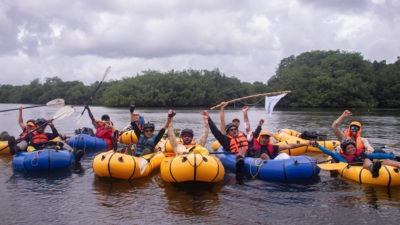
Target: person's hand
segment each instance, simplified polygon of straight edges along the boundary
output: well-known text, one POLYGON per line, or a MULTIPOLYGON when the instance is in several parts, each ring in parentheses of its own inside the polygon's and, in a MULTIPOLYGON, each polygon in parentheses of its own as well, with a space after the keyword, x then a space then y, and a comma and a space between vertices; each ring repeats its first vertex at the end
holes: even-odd
POLYGON ((208 120, 209 116, 209 114, 207 110, 205 110, 201 113, 203 120, 208 120))
POLYGON ((51 119, 47 121, 47 124, 50 126, 54 126, 53 121, 53 119, 51 119))
POLYGON ((224 108, 228 105, 230 104, 227 102, 221 102, 220 105, 221 103, 221 108, 224 108))
POLYGON ((310 141, 308 145, 310 145, 314 147, 318 147, 318 142, 314 140, 312 141, 310 141))
POLYGON ((176 114, 176 112, 174 110, 170 109, 168 111, 168 118, 173 118, 176 114))
POLYGON ((342 115, 345 117, 351 116, 352 114, 349 110, 345 110, 342 115))
POLYGON ((260 119, 258 125, 258 126, 262 126, 264 123, 264 119, 260 119))
POLYGON ((263 153, 261 155, 261 159, 265 160, 269 160, 271 158, 267 155, 269 154, 263 153))
POLYGON ((19 111, 22 112, 23 108, 21 104, 18 108, 19 111))
POLYGON ((248 112, 249 108, 248 106, 244 106, 242 109, 242 112, 248 112))

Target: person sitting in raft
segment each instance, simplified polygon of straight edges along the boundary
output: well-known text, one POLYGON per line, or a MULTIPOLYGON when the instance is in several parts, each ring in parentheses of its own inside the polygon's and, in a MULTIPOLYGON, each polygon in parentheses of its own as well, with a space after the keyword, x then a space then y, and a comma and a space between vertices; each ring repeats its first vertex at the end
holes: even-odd
POLYGON ((226 151, 236 154, 236 180, 238 184, 243 184, 244 174, 244 158, 248 149, 249 144, 247 138, 243 132, 239 132, 237 127, 234 123, 230 123, 225 126, 225 135, 220 131, 214 123, 209 115, 208 111, 205 111, 204 116, 208 117, 208 121, 209 125, 211 131, 214 136, 226 151))
POLYGON ((387 165, 395 167, 400 168, 400 162, 392 160, 393 159, 400 160, 400 156, 394 156, 393 154, 381 153, 375 153, 367 154, 363 151, 361 154, 357 154, 358 151, 356 147, 356 143, 351 139, 347 139, 341 142, 341 147, 342 153, 333 152, 323 147, 316 142, 315 143, 320 150, 324 153, 330 155, 334 160, 347 163, 360 162, 364 166, 362 167, 371 171, 373 177, 379 177, 379 170, 382 165, 387 165), (371 161, 371 159, 385 159, 381 162, 379 161, 375 162, 371 161))
POLYGON ((353 140, 356 144, 357 153, 359 156, 361 152, 365 151, 366 154, 370 154, 370 153, 374 152, 374 148, 371 146, 366 138, 361 137, 362 127, 360 122, 354 121, 351 122, 348 127, 345 131, 341 131, 340 128, 341 123, 342 123, 345 118, 351 116, 352 114, 349 110, 345 110, 339 118, 334 121, 332 125, 332 129, 335 135, 340 142, 342 142, 347 139, 349 139, 353 140))
POLYGON ((23 112, 23 107, 21 106, 18 108, 19 112, 18 121, 20 128, 21 126, 22 132, 19 136, 19 138, 24 138, 26 134, 30 132, 36 128, 35 121, 36 120, 32 119, 28 120, 26 124, 24 123, 23 119, 22 110, 23 112))
MULTIPOLYGON (((58 137, 65 139, 65 135, 60 135, 52 122, 54 120, 48 120, 40 118, 35 121, 35 124, 37 127, 35 131, 27 133, 24 138, 20 139, 20 141, 17 145, 13 144, 9 144, 10 146, 10 153, 13 154, 23 151, 27 149, 28 152, 43 149, 48 146, 50 141, 58 137), (45 130, 48 124, 53 132, 51 133, 46 133, 45 130)), ((59 143, 63 149, 72 151, 71 147, 64 143, 59 143)))
POLYGON ((165 133, 166 128, 167 128, 172 120, 173 116, 175 115, 172 109, 171 111, 171 108, 168 112, 168 116, 167 120, 162 129, 161 128, 157 135, 154 134, 155 126, 153 123, 148 122, 143 125, 143 130, 140 130, 138 126, 135 122, 136 121, 132 121, 131 124, 136 136, 138 137, 138 141, 135 148, 135 156, 141 156, 147 154, 156 152, 155 151, 155 147, 161 139, 165 133))
POLYGON ((145 121, 144 117, 140 115, 139 111, 135 111, 135 105, 130 105, 130 121, 129 125, 120 131, 120 135, 125 132, 133 129, 131 123, 132 122, 136 123, 136 124, 140 130, 142 130, 145 123, 145 121))
POLYGON ((292 148, 296 148, 304 146, 308 146, 313 144, 314 143, 310 141, 306 143, 293 144, 275 145, 272 144, 270 139, 273 135, 270 133, 266 131, 262 130, 257 138, 255 138, 252 148, 250 148, 248 152, 248 156, 257 158, 261 158, 265 160, 274 159, 285 159, 289 158, 289 155, 285 153, 281 153, 281 151, 287 149, 292 148))
POLYGON ((194 140, 194 133, 192 129, 188 129, 188 128, 182 130, 180 136, 180 140, 178 141, 177 142, 176 138, 172 124, 173 118, 171 118, 171 122, 168 127, 168 138, 175 153, 193 152, 197 152, 203 154, 209 154, 208 150, 204 147, 207 141, 208 133, 209 129, 208 122, 208 117, 204 114, 206 114, 206 112, 202 112, 202 117, 204 126, 203 133, 198 143, 194 140))
MULTIPOLYGON (((229 105, 229 103, 227 102, 221 102, 220 115, 220 128, 222 133, 225 134, 225 125, 226 127, 225 118, 225 107, 229 105)), ((248 106, 244 106, 242 109, 243 116, 245 125, 245 131, 239 131, 242 132, 246 135, 249 133, 250 133, 250 125, 248 117, 248 112, 249 108, 248 106)), ((239 128, 240 126, 240 121, 238 118, 234 118, 232 121, 233 124, 235 124, 235 126, 239 128)))
POLYGON ((96 130, 96 137, 100 138, 106 141, 107 145, 107 150, 109 150, 113 149, 113 144, 114 146, 113 139, 113 133, 115 129, 114 129, 112 121, 110 120, 110 116, 106 114, 102 115, 101 120, 96 120, 93 115, 89 107, 90 106, 86 106, 88 113, 93 125, 96 130))

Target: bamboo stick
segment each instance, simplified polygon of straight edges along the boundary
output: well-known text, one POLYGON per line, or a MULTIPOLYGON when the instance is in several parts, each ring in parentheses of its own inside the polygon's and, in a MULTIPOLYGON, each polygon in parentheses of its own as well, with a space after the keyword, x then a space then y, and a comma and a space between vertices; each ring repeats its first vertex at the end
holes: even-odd
MULTIPOLYGON (((239 101, 246 99, 258 97, 267 96, 272 96, 286 93, 290 93, 292 91, 288 90, 286 91, 273 92, 257 94, 243 97, 234 99, 226 102, 227 103, 229 104, 234 102, 239 101)), ((219 104, 214 106, 209 109, 213 110, 216 109, 222 106, 222 103, 219 104)))

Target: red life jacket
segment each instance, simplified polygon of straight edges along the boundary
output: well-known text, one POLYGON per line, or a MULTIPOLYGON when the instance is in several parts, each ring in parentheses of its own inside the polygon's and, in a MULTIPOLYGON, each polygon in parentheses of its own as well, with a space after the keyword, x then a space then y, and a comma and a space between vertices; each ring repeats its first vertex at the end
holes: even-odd
POLYGON ((32 140, 31 140, 33 144, 40 144, 47 143, 49 140, 45 132, 39 133, 36 131, 34 131, 33 134, 32 140))
POLYGON ((364 151, 363 149, 357 149, 355 154, 353 155, 347 155, 343 153, 340 154, 342 157, 346 159, 348 163, 350 163, 354 161, 356 156, 357 156, 357 157, 361 155, 364 151))
POLYGON ((225 135, 229 138, 230 138, 230 147, 229 151, 231 152, 235 152, 236 153, 240 151, 243 146, 247 151, 248 149, 248 142, 246 137, 243 133, 239 133, 236 137, 233 137, 229 135, 225 135))
POLYGON ((112 142, 113 131, 110 129, 105 128, 105 124, 102 122, 98 122, 98 125, 96 129, 96 137, 100 138, 106 141, 107 143, 108 149, 111 149, 113 145, 112 142))
MULTIPOLYGON (((270 144, 270 140, 268 140, 267 148, 269 157, 272 158, 274 158, 274 148, 272 144, 270 144)), ((253 141, 253 149, 256 150, 260 150, 262 146, 261 145, 259 142, 259 138, 254 138, 253 141)))

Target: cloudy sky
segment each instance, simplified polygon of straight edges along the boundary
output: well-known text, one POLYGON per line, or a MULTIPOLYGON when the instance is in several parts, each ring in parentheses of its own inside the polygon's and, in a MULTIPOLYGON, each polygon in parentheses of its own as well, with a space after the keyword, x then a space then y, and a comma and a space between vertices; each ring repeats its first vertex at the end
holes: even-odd
POLYGON ((200 70, 212 70, 217 68, 226 75, 236 77, 243 81, 252 82, 256 81, 265 82, 273 75, 281 59, 313 50, 341 50, 351 52, 359 52, 368 60, 386 61, 392 64, 400 54, 400 1, 396 0, 244 0, 100 0, 0 0, 0 63, 1 69, 0 84, 29 84, 32 79, 58 76, 65 81, 80 80, 87 84, 100 80, 108 66, 113 67, 106 80, 115 80, 136 75, 148 69, 162 71, 191 69, 200 70))

